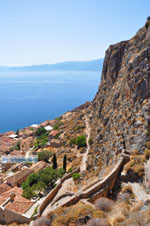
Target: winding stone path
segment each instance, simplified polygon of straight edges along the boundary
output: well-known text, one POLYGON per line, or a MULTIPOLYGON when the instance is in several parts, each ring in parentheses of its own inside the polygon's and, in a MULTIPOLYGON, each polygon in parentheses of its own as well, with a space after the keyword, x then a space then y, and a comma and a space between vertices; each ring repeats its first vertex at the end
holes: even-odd
POLYGON ((80 169, 81 171, 85 171, 86 169, 88 157, 88 155, 90 148, 89 140, 90 136, 90 127, 88 118, 85 114, 86 131, 85 129, 86 133, 86 137, 87 149, 85 153, 83 155, 81 164, 80 169))

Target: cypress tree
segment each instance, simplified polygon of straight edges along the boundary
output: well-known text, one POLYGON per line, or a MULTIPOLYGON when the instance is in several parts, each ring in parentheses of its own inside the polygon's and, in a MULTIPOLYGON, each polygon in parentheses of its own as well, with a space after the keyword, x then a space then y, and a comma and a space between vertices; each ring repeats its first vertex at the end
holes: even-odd
POLYGON ((54 153, 52 161, 53 163, 53 169, 57 169, 57 161, 56 154, 54 153))
POLYGON ((65 153, 63 160, 63 168, 65 171, 66 173, 67 161, 67 157, 65 153))

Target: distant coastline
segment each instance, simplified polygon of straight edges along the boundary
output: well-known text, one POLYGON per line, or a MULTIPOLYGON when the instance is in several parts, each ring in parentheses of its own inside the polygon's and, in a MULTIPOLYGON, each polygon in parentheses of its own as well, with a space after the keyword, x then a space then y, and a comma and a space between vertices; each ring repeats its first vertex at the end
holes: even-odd
POLYGON ((99 59, 88 61, 71 61, 59 63, 53 64, 34 65, 30 66, 15 66, 11 67, 7 66, 0 66, 0 72, 24 72, 41 71, 100 71, 102 70, 103 62, 104 59, 102 58, 100 59, 99 59))

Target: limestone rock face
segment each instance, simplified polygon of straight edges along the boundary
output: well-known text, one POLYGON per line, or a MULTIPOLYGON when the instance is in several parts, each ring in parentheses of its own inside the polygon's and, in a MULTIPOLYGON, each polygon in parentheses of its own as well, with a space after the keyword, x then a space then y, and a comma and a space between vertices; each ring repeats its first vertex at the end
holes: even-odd
MULTIPOLYGON (((115 44, 110 46, 106 52, 103 68, 100 87, 92 103, 91 124, 91 135, 95 141, 92 148, 95 152, 95 156, 100 155, 102 158, 103 164, 107 165, 110 161, 115 161, 119 153, 125 150, 132 152, 133 150, 137 150, 142 153, 144 152, 146 142, 150 141, 150 26, 143 26, 132 39, 115 44)), ((97 165, 97 160, 89 157, 89 167, 97 165)))

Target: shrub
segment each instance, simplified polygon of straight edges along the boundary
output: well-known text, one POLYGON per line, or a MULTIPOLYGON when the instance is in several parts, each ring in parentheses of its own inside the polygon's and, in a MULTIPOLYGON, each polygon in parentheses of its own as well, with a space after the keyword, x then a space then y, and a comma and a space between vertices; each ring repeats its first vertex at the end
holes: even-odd
POLYGON ((72 174, 73 180, 76 180, 80 179, 80 173, 74 173, 72 174))
POLYGON ((78 147, 78 148, 82 147, 86 147, 87 146, 86 141, 86 136, 82 135, 83 136, 78 136, 76 139, 76 144, 78 147))
POLYGON ((147 160, 150 158, 150 149, 146 148, 144 152, 144 159, 147 160))
POLYGON ((37 214, 37 210, 39 205, 38 204, 35 208, 33 213, 31 217, 33 217, 37 214))
POLYGON ((44 161, 48 163, 49 162, 49 158, 52 157, 52 153, 48 151, 44 150, 46 151, 39 152, 38 155, 38 160, 40 161, 44 161))
POLYGON ((71 147, 76 144, 76 138, 72 138, 69 143, 69 144, 71 147))
POLYGON ((58 117, 54 120, 59 121, 61 120, 61 119, 60 115, 59 117, 58 117))
POLYGON ((68 173, 71 173, 72 172, 72 168, 69 168, 68 171, 68 173))
POLYGON ((18 141, 17 144, 9 149, 10 151, 19 150, 20 150, 20 141, 18 141))
POLYGON ((87 222, 87 226, 110 226, 110 225, 107 221, 106 219, 92 218, 94 219, 92 219, 87 222))
POLYGON ((142 177, 144 174, 144 156, 142 155, 133 155, 135 156, 131 156, 131 160, 125 165, 125 169, 128 174, 132 173, 139 177, 142 177))
POLYGON ((43 127, 41 127, 36 130, 35 135, 36 137, 41 136, 41 135, 46 133, 47 132, 45 128, 43 127))
POLYGON ((53 130, 58 130, 61 125, 63 125, 63 122, 59 120, 57 120, 57 123, 53 126, 53 130))
POLYGON ((55 139, 58 139, 61 134, 62 133, 58 133, 55 137, 55 139))
POLYGON ((130 198, 130 194, 128 193, 124 193, 120 195, 119 198, 121 201, 125 202, 129 202, 130 198))
POLYGON ((41 136, 37 137, 36 141, 34 145, 35 148, 43 148, 46 144, 48 142, 48 138, 47 134, 42 134, 41 136))
POLYGON ((122 193, 128 193, 132 195, 133 194, 132 187, 129 185, 125 186, 122 188, 122 193))
POLYGON ((88 143, 89 141, 89 145, 92 145, 93 143, 93 141, 91 137, 90 136, 88 143))
POLYGON ((56 123, 53 128, 53 130, 58 130, 59 128, 59 124, 56 123))
POLYGON ((46 217, 42 216, 33 222, 33 226, 51 226, 51 222, 50 219, 49 219, 46 217))
POLYGON ((111 208, 112 204, 112 200, 111 200, 107 198, 102 197, 100 198, 99 199, 95 201, 95 204, 97 208, 106 212, 108 212, 111 208))

